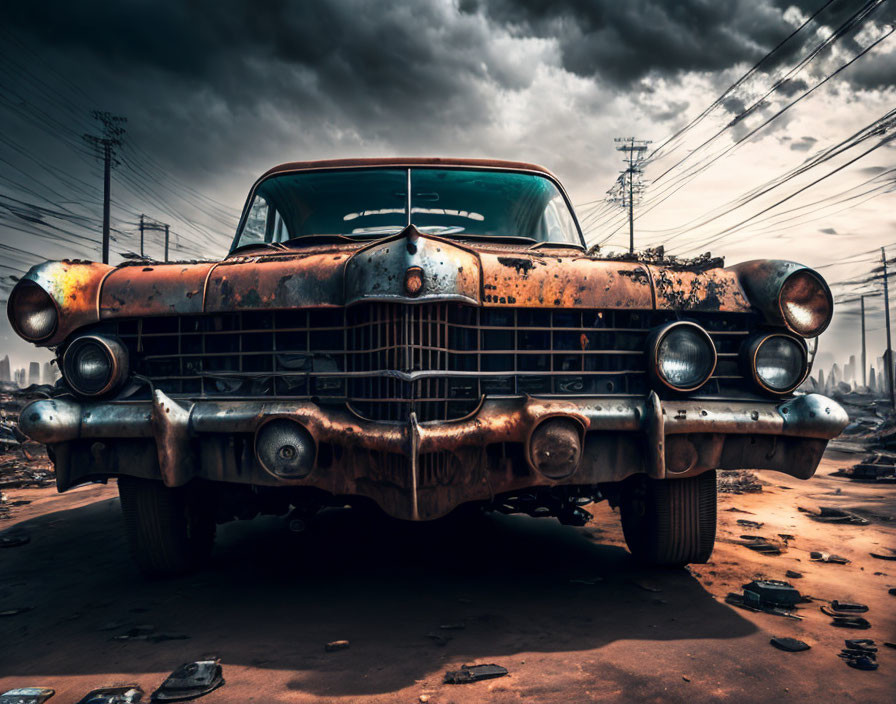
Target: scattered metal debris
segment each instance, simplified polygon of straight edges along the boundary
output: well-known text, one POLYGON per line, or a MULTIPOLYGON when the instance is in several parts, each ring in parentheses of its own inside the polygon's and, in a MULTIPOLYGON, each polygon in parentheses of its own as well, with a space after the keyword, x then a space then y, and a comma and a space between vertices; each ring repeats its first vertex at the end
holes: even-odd
POLYGON ((494 664, 484 664, 471 666, 462 665, 460 670, 450 671, 446 672, 444 678, 444 683, 449 684, 465 684, 487 679, 490 679, 504 676, 508 674, 508 670, 501 666, 494 664))
POLYGON ((792 579, 798 579, 803 577, 803 574, 797 571, 792 570, 788 570, 784 573, 786 577, 792 579))
POLYGON ((850 467, 838 469, 830 475, 844 477, 856 482, 881 483, 896 483, 896 453, 883 451, 870 454, 860 462, 850 467))
POLYGON ((871 627, 870 622, 863 617, 843 614, 833 611, 822 605, 821 611, 832 618, 831 625, 839 627, 865 630, 871 627))
POLYGON ((891 552, 891 554, 874 553, 868 553, 873 557, 877 559, 892 561, 896 561, 896 553, 893 549, 889 549, 891 552))
POLYGON ((799 511, 807 514, 814 520, 821 522, 830 523, 863 525, 867 525, 871 522, 865 518, 841 509, 830 507, 819 507, 818 512, 802 507, 798 507, 799 511))
POLYGON ((812 647, 800 640, 788 637, 773 637, 770 641, 771 645, 781 650, 788 652, 799 652, 808 650, 812 647))
POLYGON ((844 602, 837 600, 833 600, 831 603, 831 608, 835 611, 841 612, 862 613, 869 611, 868 606, 860 603, 844 602))
POLYGON ((636 586, 645 591, 656 593, 662 592, 662 589, 654 584, 641 580, 634 580, 634 579, 630 581, 636 586))
POLYGON ((810 560, 820 562, 835 564, 848 564, 850 560, 844 557, 819 551, 812 551, 810 554, 810 560))
POLYGON ((156 643, 172 640, 185 640, 190 637, 182 634, 164 633, 156 633, 156 627, 152 625, 138 625, 121 634, 113 636, 113 640, 127 641, 132 640, 146 641, 156 643))
POLYGON ((129 685, 103 688, 93 690, 78 702, 78 704, 136 704, 142 700, 144 692, 140 686, 136 684, 129 685))
POLYGON ((741 535, 739 541, 735 541, 736 543, 744 546, 761 554, 770 556, 779 555, 782 553, 781 547, 770 542, 762 536, 741 535))
POLYGON ((725 597, 726 603, 748 610, 782 616, 802 621, 802 617, 793 610, 799 603, 809 601, 794 588, 789 583, 777 580, 755 580, 742 586, 743 594, 732 592, 725 597))
POLYGON ((0 617, 6 617, 18 615, 31 611, 33 607, 20 607, 16 608, 8 609, 0 611, 0 617))
POLYGON ((739 519, 735 522, 740 526, 756 529, 760 529, 765 523, 750 520, 746 519, 739 519))
MULTIPOLYGON (((48 386, 33 386, 23 390, 8 384, 0 383, 0 489, 35 487, 43 487, 53 483, 55 477, 52 465, 43 446, 27 439, 19 433, 16 427, 19 413, 26 403, 37 397, 45 397, 52 387, 48 386)), ((0 500, 0 518, 8 518, 12 502, 0 500)))
POLYGON ((347 649, 350 647, 350 642, 347 640, 335 640, 337 641, 328 642, 325 646, 325 652, 334 652, 347 649))
POLYGON ((16 533, 12 533, 0 535, 0 548, 7 548, 21 546, 30 542, 30 535, 24 533, 18 532, 16 533))
POLYGON ((49 688, 37 687, 24 687, 10 690, 0 695, 0 704, 41 704, 46 701, 55 694, 55 690, 49 688))
POLYGON ((207 659, 184 664, 174 670, 158 689, 151 696, 151 702, 180 701, 194 698, 207 694, 224 685, 222 668, 218 659, 207 659))
POLYGON ((862 670, 876 670, 879 664, 876 662, 878 650, 873 640, 869 639, 845 639, 845 646, 838 655, 843 658, 850 667, 862 670))

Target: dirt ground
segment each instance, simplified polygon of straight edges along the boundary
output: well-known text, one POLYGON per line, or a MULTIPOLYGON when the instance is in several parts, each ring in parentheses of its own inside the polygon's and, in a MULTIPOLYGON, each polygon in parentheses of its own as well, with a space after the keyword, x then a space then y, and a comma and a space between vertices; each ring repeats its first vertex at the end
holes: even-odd
POLYGON ((767 472, 762 494, 722 495, 717 547, 710 563, 687 570, 641 570, 624 549, 617 515, 604 504, 593 507, 595 522, 583 529, 564 528, 551 519, 486 516, 470 523, 406 526, 364 523, 349 511, 328 511, 301 537, 290 536, 281 519, 267 518, 221 526, 211 564, 190 577, 168 581, 145 582, 131 565, 122 534, 115 486, 91 485, 58 496, 54 488, 6 490, 9 500, 32 500, 14 508, 0 530, 28 532, 30 544, 0 550, 0 611, 30 606, 30 611, 0 618, 0 692, 25 685, 54 687, 53 704, 73 704, 95 686, 136 682, 149 694, 178 664, 211 653, 222 659, 226 684, 202 702, 418 702, 423 694, 433 703, 528 702, 893 702, 896 689, 896 650, 881 647, 877 672, 851 670, 837 655, 846 637, 896 642, 895 563, 871 558, 869 552, 896 548, 896 487, 853 483, 827 474, 850 462, 827 457, 814 480, 803 482, 767 472), (855 631, 833 627, 816 602, 801 606, 802 622, 725 605, 724 596, 757 576, 782 579, 788 569, 803 573, 793 586, 816 599, 862 601, 870 606, 871 630, 855 631), (733 542, 742 534, 758 532, 737 526, 739 517, 765 523, 758 533, 774 539, 780 532, 796 536, 781 556, 763 556, 733 542), (497 663, 510 670, 505 678, 465 685, 442 685, 443 672, 466 663, 497 663), (873 521, 867 526, 819 524, 797 510, 797 505, 857 508, 873 521), (157 642, 113 639, 140 624, 183 638, 157 642), (794 636, 813 646, 807 653, 783 653, 768 644, 772 636, 794 636), (849 565, 811 563, 810 550, 832 551, 853 560, 849 565), (327 654, 325 642, 349 639, 349 649, 327 654))

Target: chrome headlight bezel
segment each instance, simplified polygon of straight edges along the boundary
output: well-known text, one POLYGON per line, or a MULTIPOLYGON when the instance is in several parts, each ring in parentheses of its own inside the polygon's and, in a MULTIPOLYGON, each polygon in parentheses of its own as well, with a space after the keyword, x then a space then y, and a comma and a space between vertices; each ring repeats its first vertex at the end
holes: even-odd
POLYGON ((808 350, 804 339, 794 334, 775 332, 756 333, 745 342, 742 353, 742 364, 756 386, 764 392, 778 396, 782 396, 790 394, 804 382, 809 373, 809 365, 808 350), (762 347, 774 339, 782 339, 792 343, 799 352, 801 365, 801 371, 793 383, 785 387, 773 387, 760 375, 758 359, 762 347))
POLYGON ((121 386, 128 375, 128 355, 124 346, 117 340, 97 335, 85 335, 76 338, 68 345, 63 356, 61 368, 66 383, 79 395, 87 397, 96 397, 108 394, 121 386), (107 363, 107 371, 101 383, 89 385, 79 375, 77 366, 80 356, 86 353, 91 347, 94 352, 99 351, 107 363))
POLYGON ((714 373, 717 363, 717 352, 715 345, 708 332, 698 324, 688 321, 677 321, 665 325, 653 331, 648 339, 648 372, 655 385, 680 393, 689 393, 697 390, 707 383, 714 373), (670 335, 674 333, 679 334, 683 332, 692 336, 707 348, 709 363, 705 365, 701 373, 693 382, 686 385, 678 385, 672 382, 662 370, 662 347, 664 342, 668 340, 670 335))
POLYGON ((59 311, 55 300, 41 285, 25 278, 15 286, 10 294, 7 306, 8 318, 13 329, 19 336, 31 343, 39 343, 50 338, 56 332, 59 321, 59 311), (33 319, 44 317, 44 321, 37 321, 33 319))
POLYGON ((833 318, 833 297, 829 287, 822 277, 810 269, 801 269, 789 275, 780 286, 777 302, 781 317, 788 330, 802 338, 815 338, 826 330, 833 318), (801 319, 794 308, 806 319, 801 319), (814 301, 806 301, 810 296, 814 301))

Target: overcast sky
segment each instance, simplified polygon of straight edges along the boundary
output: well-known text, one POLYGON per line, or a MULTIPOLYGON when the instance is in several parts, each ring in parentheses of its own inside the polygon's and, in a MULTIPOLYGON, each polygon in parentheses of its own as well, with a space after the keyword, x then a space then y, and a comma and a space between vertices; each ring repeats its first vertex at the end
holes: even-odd
MULTIPOLYGON (((622 212, 602 202, 622 166, 613 137, 652 139, 643 214, 636 223, 637 246, 665 244, 672 253, 694 254, 710 249, 729 263, 760 257, 790 258, 819 268, 833 282, 862 278, 874 265, 873 248, 896 243, 893 125, 874 123, 896 107, 896 37, 884 38, 896 16, 896 1, 834 0, 732 92, 725 91, 827 2, 780 0, 424 0, 297 2, 47 1, 3 4, 0 14, 0 241, 4 296, 13 277, 42 257, 97 257, 102 174, 81 134, 101 129, 89 113, 93 108, 128 117, 118 166, 113 175, 113 252, 137 251, 136 223, 140 213, 172 224, 175 254, 192 257, 223 255, 248 187, 263 170, 281 161, 353 156, 412 155, 495 157, 542 163, 564 180, 591 240, 611 251, 628 243, 622 212), (720 98, 716 107, 678 139, 666 141, 720 98), (855 144, 828 159, 828 150, 856 135, 855 144)), ((858 350, 858 320, 847 303, 822 341, 822 350, 839 356, 858 350)), ((869 341, 875 357, 883 350, 882 302, 872 297, 869 341)), ((4 328, 1 335, 21 364, 28 353, 4 328)), ((147 253, 159 256, 158 234, 152 233, 147 253)))

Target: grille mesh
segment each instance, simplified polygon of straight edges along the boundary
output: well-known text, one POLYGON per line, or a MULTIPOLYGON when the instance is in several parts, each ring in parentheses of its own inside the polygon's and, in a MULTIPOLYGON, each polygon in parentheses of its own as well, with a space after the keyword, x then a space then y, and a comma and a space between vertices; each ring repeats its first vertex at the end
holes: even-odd
MULTIPOLYGON (((413 409, 421 422, 462 418, 474 411, 484 396, 557 395, 641 395, 648 392, 644 346, 650 329, 674 318, 660 312, 550 309, 488 309, 452 303, 366 303, 343 309, 287 310, 141 319, 118 321, 116 331, 131 353, 132 368, 170 395, 194 397, 279 397, 347 404, 357 415, 374 420, 404 422, 413 409)), ((693 318, 710 332, 720 356, 715 376, 702 393, 717 394, 743 383, 737 367, 737 350, 753 323, 748 315, 702 314, 693 318)))

